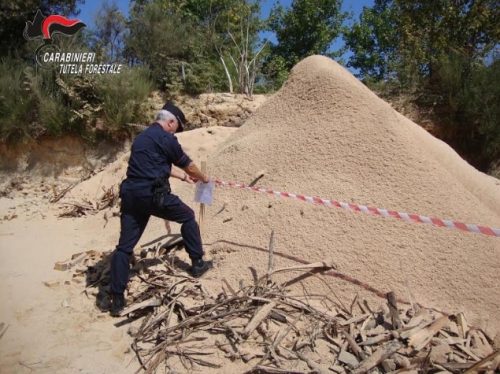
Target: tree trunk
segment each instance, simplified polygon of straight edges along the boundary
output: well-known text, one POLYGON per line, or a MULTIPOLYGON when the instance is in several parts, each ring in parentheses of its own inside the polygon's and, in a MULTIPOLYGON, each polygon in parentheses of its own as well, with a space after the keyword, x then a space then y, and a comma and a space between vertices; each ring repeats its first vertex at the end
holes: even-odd
POLYGON ((229 91, 232 95, 233 91, 233 87, 232 82, 229 71, 228 70, 224 60, 221 54, 220 57, 220 58, 225 70, 226 75, 228 80, 229 87, 229 91))

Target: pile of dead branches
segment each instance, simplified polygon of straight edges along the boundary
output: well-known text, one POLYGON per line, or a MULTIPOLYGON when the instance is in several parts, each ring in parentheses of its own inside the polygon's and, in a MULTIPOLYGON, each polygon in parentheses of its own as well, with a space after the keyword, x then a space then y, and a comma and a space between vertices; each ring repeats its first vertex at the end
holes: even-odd
MULTIPOLYGON (((133 346, 143 367, 147 373, 154 372, 158 366, 172 356, 178 356, 188 371, 192 370, 194 364, 216 368, 217 364, 200 357, 213 355, 218 348, 231 360, 241 359, 245 362, 256 360, 259 364, 275 362, 280 368, 289 366, 284 361, 302 360, 300 351, 285 347, 285 338, 293 336, 302 340, 294 342, 304 347, 311 344, 320 335, 320 325, 327 325, 333 317, 312 307, 302 296, 286 295, 286 290, 270 280, 269 276, 278 272, 303 270, 330 269, 332 265, 323 263, 276 270, 248 286, 241 285, 240 289, 236 291, 224 280, 227 290, 214 297, 208 294, 199 282, 171 270, 170 274, 161 280, 156 276, 153 283, 149 278, 143 280, 154 285, 154 297, 142 303, 146 305, 159 304, 155 311, 148 315, 135 335, 133 346), (304 334, 297 333, 304 328, 304 334)), ((131 310, 124 310, 123 315, 128 314, 131 310)))
MULTIPOLYGON (((316 272, 332 268, 334 264, 318 263, 273 270, 271 249, 269 272, 259 278, 253 272, 253 281, 246 286, 242 280, 236 290, 224 279, 221 293, 212 296, 200 282, 180 272, 164 259, 164 250, 153 248, 136 255, 128 290, 128 307, 120 314, 133 320, 143 318, 140 328, 130 328, 129 333, 135 338, 132 345, 141 366, 137 372, 154 373, 160 366, 171 367, 175 361, 182 363, 187 371, 221 368, 220 354, 228 360, 240 362, 250 368, 246 373, 465 373, 495 372, 500 364, 500 350, 492 350, 492 342, 485 332, 468 326, 463 313, 451 315, 413 305, 398 306, 393 292, 387 294, 387 301, 377 310, 372 310, 366 302, 359 302, 356 297, 349 308, 334 300, 334 290, 328 295, 292 294, 287 287, 289 281, 279 284, 273 281, 277 273, 297 271, 320 278, 316 272)), ((92 258, 88 273, 92 281, 105 283, 109 265, 102 261, 97 267, 96 258, 92 258)))
POLYGON ((92 201, 88 199, 81 199, 83 200, 78 202, 72 201, 68 202, 64 202, 61 204, 63 207, 63 212, 58 215, 60 217, 79 217, 85 215, 91 214, 95 214, 100 211, 109 207, 113 207, 117 205, 119 198, 118 189, 112 186, 107 189, 103 187, 103 194, 97 199, 92 201))
MULTIPOLYGON (((192 370, 198 365, 216 368, 217 364, 209 361, 218 348, 229 360, 241 360, 254 366, 247 373, 304 373, 308 372, 323 373, 383 373, 407 371, 432 373, 443 372, 479 372, 498 365, 498 351, 493 352, 490 343, 482 331, 469 329, 462 314, 450 317, 437 312, 421 309, 415 313, 410 309, 391 313, 389 308, 374 312, 365 307, 364 313, 354 314, 335 306, 327 296, 321 300, 324 308, 311 306, 315 295, 289 295, 283 287, 265 278, 252 285, 233 290, 227 283, 228 293, 221 293, 215 299, 206 293, 198 282, 171 273, 169 278, 154 278, 154 296, 138 305, 144 306, 159 305, 145 319, 135 335, 133 347, 146 373, 154 373, 159 365, 176 355, 188 370, 192 370)), ((123 314, 134 311, 130 309, 123 314)))

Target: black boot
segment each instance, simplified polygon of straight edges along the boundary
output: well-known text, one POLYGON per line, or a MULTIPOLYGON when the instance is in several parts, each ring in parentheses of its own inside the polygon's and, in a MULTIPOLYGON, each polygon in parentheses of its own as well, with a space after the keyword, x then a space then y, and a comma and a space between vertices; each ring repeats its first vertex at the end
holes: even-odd
POLYGON ((110 312, 110 314, 114 317, 119 317, 120 312, 123 311, 126 305, 125 299, 123 294, 112 294, 112 306, 110 312))
POLYGON ((200 277, 213 267, 213 261, 205 261, 202 259, 195 259, 197 260, 192 260, 192 264, 191 273, 193 277, 198 278, 200 277))

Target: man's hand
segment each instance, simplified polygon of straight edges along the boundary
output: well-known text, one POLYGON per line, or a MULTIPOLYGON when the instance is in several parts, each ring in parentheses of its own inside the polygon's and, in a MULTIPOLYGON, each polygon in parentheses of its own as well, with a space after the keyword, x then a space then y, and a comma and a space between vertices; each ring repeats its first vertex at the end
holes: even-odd
POLYGON ((184 172, 186 172, 195 182, 199 180, 203 182, 204 183, 209 183, 211 179, 210 180, 210 176, 206 174, 202 174, 201 172, 193 162, 191 162, 187 167, 183 168, 184 172))
POLYGON ((191 184, 195 184, 196 182, 196 180, 195 180, 189 176, 187 176, 185 180, 186 183, 191 184))

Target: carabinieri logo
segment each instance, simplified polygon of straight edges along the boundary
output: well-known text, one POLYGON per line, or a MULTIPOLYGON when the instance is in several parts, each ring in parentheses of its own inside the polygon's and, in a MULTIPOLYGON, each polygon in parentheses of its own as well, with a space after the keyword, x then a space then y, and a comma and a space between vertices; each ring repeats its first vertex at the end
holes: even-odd
POLYGON ((59 66, 59 73, 64 74, 117 74, 121 73, 122 64, 112 63, 95 63, 96 53, 90 52, 61 52, 59 48, 54 42, 52 36, 56 34, 61 34, 67 36, 75 35, 79 30, 86 26, 86 24, 77 19, 71 20, 59 15, 51 15, 45 18, 39 10, 38 10, 33 22, 27 22, 23 34, 26 40, 43 39, 45 43, 36 48, 35 53, 36 64, 43 69, 53 69, 59 66))
MULTIPOLYGON (((71 20, 59 15, 51 15, 47 17, 43 16, 39 9, 32 23, 27 20, 23 35, 26 40, 31 40, 43 38, 44 44, 40 45, 35 51, 35 56, 38 66, 44 69, 49 69, 53 67, 47 63, 62 62, 66 62, 66 58, 59 62, 55 60, 55 53, 60 61, 61 56, 59 48, 54 43, 52 36, 56 34, 61 34, 67 36, 75 35, 79 30, 86 26, 86 24, 77 19, 71 20)), ((89 53, 82 53, 79 60, 86 60, 81 62, 87 62, 88 58, 96 57, 89 53)), ((67 60, 73 60, 71 55, 67 60)))

